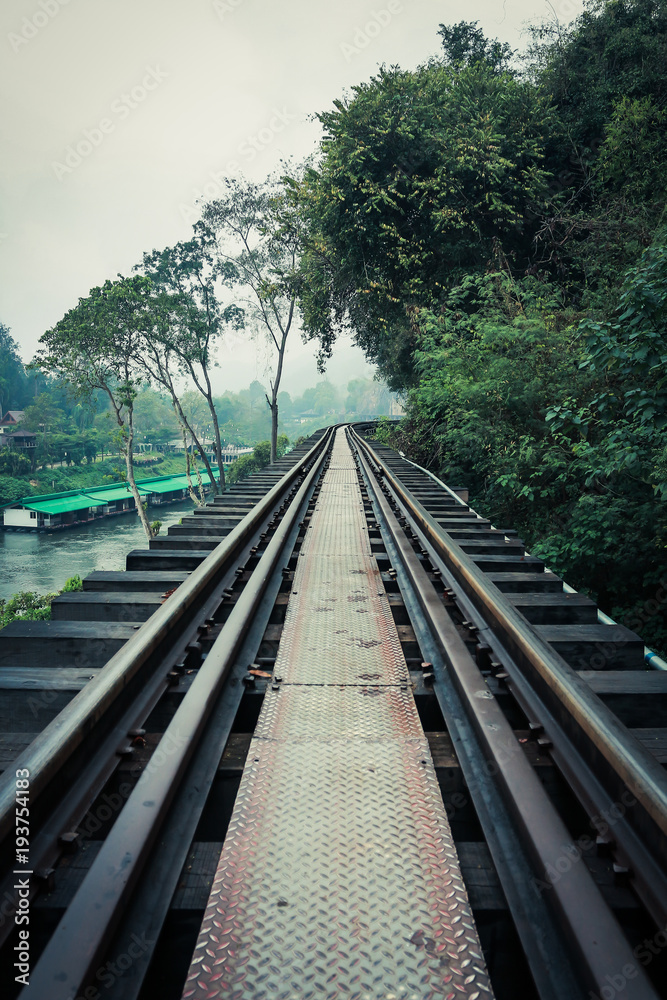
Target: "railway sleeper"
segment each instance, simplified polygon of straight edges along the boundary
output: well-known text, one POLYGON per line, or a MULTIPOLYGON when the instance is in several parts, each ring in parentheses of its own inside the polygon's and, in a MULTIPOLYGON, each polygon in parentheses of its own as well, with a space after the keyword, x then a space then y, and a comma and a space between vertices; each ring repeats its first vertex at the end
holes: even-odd
POLYGON ((172 591, 187 579, 190 571, 126 571, 94 571, 83 579, 83 591, 103 591, 122 592, 126 590, 135 591, 162 591, 163 595, 172 591))
POLYGON ((176 553, 183 551, 211 551, 217 547, 224 537, 231 533, 232 529, 221 527, 215 534, 201 533, 182 535, 170 535, 151 538, 149 542, 149 548, 151 552, 166 553, 170 551, 176 553))
POLYGON ((0 666, 27 667, 40 663, 51 669, 62 667, 94 668, 103 666, 134 634, 137 626, 130 623, 118 622, 62 621, 14 621, 0 631, 0 666))
POLYGON ((133 623, 146 621, 165 601, 164 591, 85 591, 62 594, 51 603, 51 621, 75 621, 129 622, 133 623))

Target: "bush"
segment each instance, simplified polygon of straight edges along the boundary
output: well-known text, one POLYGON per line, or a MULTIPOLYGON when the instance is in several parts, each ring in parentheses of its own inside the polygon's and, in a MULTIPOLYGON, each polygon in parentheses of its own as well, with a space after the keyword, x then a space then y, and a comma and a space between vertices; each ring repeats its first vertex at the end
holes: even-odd
POLYGON ((14 595, 6 601, 0 601, 0 629, 14 621, 31 620, 49 620, 51 616, 51 602, 58 596, 55 592, 44 595, 23 591, 14 595))

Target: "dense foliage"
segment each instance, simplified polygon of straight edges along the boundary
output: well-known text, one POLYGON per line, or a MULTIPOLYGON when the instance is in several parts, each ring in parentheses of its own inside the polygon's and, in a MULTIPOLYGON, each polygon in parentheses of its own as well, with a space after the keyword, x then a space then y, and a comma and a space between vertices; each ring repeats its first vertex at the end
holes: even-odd
POLYGON ((526 265, 537 213, 545 208, 548 185, 543 163, 546 138, 554 123, 548 101, 535 88, 485 61, 451 65, 434 61, 413 72, 392 69, 355 88, 353 99, 320 116, 326 136, 321 167, 309 170, 296 192, 310 223, 310 240, 302 261, 304 280, 302 306, 307 333, 320 341, 324 356, 328 355, 337 334, 350 325, 358 341, 395 389, 414 382, 412 355, 418 336, 413 309, 437 304, 454 276, 484 267, 498 245, 526 265))
POLYGON ((287 182, 309 223, 303 261, 303 310, 307 329, 326 357, 339 333, 348 327, 391 385, 406 394, 408 416, 397 433, 386 427, 382 433, 429 467, 470 487, 472 502, 497 524, 520 527, 532 551, 658 646, 667 647, 667 621, 661 581, 667 537, 667 384, 667 252, 665 155, 667 151, 667 3, 663 0, 587 0, 584 13, 568 29, 553 23, 535 26, 530 51, 521 66, 505 44, 486 39, 475 24, 441 25, 442 56, 413 71, 386 68, 320 117, 325 132, 319 160, 300 181, 287 182))

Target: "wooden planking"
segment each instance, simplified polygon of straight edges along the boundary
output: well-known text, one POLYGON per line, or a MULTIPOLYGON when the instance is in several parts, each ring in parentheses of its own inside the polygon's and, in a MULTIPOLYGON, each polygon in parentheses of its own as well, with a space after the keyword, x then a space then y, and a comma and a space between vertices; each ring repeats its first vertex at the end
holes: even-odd
POLYGON ((136 549, 129 552, 126 558, 126 568, 131 571, 152 570, 170 571, 175 570, 182 572, 195 569, 210 554, 210 550, 197 550, 191 551, 185 550, 179 551, 167 550, 163 551, 153 550, 136 549))
POLYGON ((530 593, 561 593, 563 585, 559 577, 548 571, 535 573, 531 572, 499 572, 493 571, 488 573, 489 580, 502 592, 507 594, 530 593))
POLYGON ((597 605, 584 595, 564 593, 537 594, 531 593, 508 595, 509 600, 520 613, 532 624, 597 624, 597 605))
POLYGON ((230 533, 232 529, 221 528, 212 535, 208 532, 195 534, 159 536, 149 540, 149 547, 151 552, 172 552, 176 553, 182 551, 213 551, 224 539, 230 533))
POLYGON ((103 666, 132 636, 138 625, 115 622, 61 621, 15 621, 6 626, 0 634, 0 666, 42 666, 52 668, 77 666, 83 668, 103 666))
POLYGON ((620 625, 594 624, 596 625, 539 625, 534 627, 538 635, 555 649, 570 665, 580 670, 596 669, 603 670, 644 670, 644 643, 634 632, 620 625))
POLYGON ((134 623, 146 621, 164 602, 165 598, 161 592, 86 591, 64 594, 53 601, 51 608, 53 621, 98 621, 134 623))
POLYGON ((88 575, 83 582, 83 591, 110 591, 123 592, 127 590, 134 592, 142 591, 167 592, 178 586, 188 578, 190 572, 164 571, 96 571, 88 575))

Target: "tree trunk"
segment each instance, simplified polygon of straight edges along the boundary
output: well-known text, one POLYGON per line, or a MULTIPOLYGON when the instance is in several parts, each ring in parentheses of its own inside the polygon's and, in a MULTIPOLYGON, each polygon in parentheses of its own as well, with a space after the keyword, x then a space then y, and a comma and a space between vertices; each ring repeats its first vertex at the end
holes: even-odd
POLYGON ((278 408, 277 399, 282 373, 287 337, 291 322, 291 311, 290 313, 290 319, 286 327, 282 332, 281 341, 278 353, 278 361, 275 380, 271 385, 272 392, 271 396, 271 400, 267 399, 271 413, 271 464, 275 463, 277 459, 278 414, 278 408))
POLYGON ((274 393, 270 402, 271 418, 271 436, 270 440, 271 450, 271 464, 275 463, 277 459, 277 446, 278 424, 278 405, 274 393))
POLYGON ((180 401, 176 395, 174 390, 170 387, 173 407, 177 417, 182 426, 186 428, 198 450, 206 468, 209 479, 214 490, 218 488, 218 484, 213 473, 204 448, 190 424, 180 404, 180 401))
POLYGON ((125 442, 125 456, 128 482, 133 496, 142 525, 149 540, 154 537, 153 532, 148 519, 147 513, 142 503, 134 475, 133 460, 133 431, 132 418, 130 414, 127 425, 127 434, 125 442))
POLYGON ((186 464, 186 473, 188 484, 188 491, 191 498, 196 505, 200 507, 204 506, 204 493, 203 484, 199 470, 193 457, 192 460, 188 448, 186 432, 185 428, 182 428, 182 433, 185 452, 186 464), (191 477, 191 467, 194 466, 198 483, 199 497, 196 495, 191 477))
POLYGON ((225 493, 226 485, 220 433, 218 420, 209 385, 209 391, 206 397, 208 402, 214 428, 216 454, 218 465, 219 485, 221 493, 225 493))

